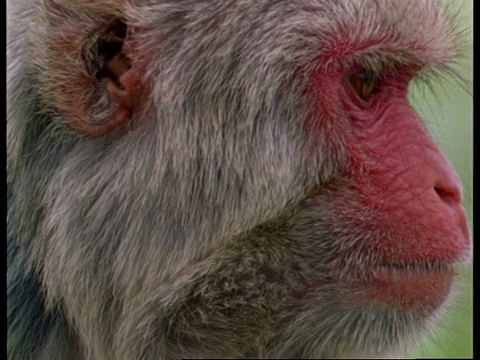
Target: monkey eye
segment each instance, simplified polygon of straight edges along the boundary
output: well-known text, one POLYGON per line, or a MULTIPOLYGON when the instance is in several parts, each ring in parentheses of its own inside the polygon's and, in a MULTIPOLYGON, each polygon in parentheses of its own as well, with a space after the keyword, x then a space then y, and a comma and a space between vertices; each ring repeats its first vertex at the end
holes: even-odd
POLYGON ((371 71, 367 70, 362 70, 350 76, 350 82, 357 93, 362 100, 367 100, 371 94, 375 92, 377 86, 378 80, 378 76, 371 71))

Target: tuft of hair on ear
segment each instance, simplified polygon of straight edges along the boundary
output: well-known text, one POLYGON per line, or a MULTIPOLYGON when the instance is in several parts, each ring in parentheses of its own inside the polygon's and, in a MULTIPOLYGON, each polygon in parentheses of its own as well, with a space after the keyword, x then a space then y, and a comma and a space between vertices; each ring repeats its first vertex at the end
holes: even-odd
POLYGON ((132 69, 132 62, 124 46, 131 36, 129 28, 122 11, 122 1, 83 1, 47 0, 44 4, 45 39, 39 41, 40 52, 37 62, 42 70, 40 75, 42 88, 46 90, 42 95, 65 123, 72 129, 82 135, 97 137, 106 135, 128 123, 138 101, 141 78, 138 71, 127 79, 122 78, 132 69))

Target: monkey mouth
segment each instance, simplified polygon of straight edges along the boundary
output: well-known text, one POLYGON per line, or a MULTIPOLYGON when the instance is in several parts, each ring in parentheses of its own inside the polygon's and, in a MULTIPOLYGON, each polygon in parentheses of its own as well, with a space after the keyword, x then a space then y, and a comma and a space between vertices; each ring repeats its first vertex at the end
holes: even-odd
POLYGON ((372 283, 373 285, 369 293, 369 298, 393 306, 403 308, 429 310, 434 310, 444 303, 450 293, 453 281, 457 273, 457 268, 454 264, 440 263, 426 263, 385 263, 380 266, 372 283))
POLYGON ((427 273, 434 272, 440 273, 445 272, 445 273, 450 272, 456 273, 456 265, 452 263, 430 262, 414 262, 396 263, 392 263, 384 262, 378 267, 382 270, 385 270, 393 273, 398 272, 400 273, 407 272, 427 273))

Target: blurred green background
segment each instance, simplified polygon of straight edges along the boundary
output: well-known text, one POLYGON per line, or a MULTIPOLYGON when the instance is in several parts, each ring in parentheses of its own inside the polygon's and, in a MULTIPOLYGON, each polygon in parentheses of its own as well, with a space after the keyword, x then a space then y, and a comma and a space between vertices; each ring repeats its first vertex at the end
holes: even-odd
MULTIPOLYGON (((443 0, 452 9, 459 11, 461 29, 465 29, 465 38, 468 42, 467 51, 464 56, 455 67, 466 82, 456 82, 452 79, 433 81, 430 87, 423 84, 414 84, 410 90, 410 98, 414 107, 424 119, 433 137, 439 144, 458 172, 464 184, 464 203, 468 213, 470 228, 473 234, 472 198, 473 182, 473 98, 472 94, 473 66, 472 30, 473 26, 473 0, 443 0)), ((471 264, 461 275, 462 279, 457 290, 457 294, 454 298, 444 317, 440 320, 436 329, 426 340, 419 343, 411 357, 442 357, 446 358, 465 357, 473 357, 473 273, 471 264)))

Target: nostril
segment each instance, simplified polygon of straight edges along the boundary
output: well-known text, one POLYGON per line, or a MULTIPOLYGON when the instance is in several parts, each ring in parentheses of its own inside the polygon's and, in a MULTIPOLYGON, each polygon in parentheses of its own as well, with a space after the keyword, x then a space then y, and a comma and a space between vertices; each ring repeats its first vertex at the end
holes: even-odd
POLYGON ((451 190, 445 188, 438 185, 433 187, 435 188, 434 189, 437 194, 440 198, 441 200, 450 205, 457 204, 461 202, 461 198, 460 191, 455 189, 451 190))

